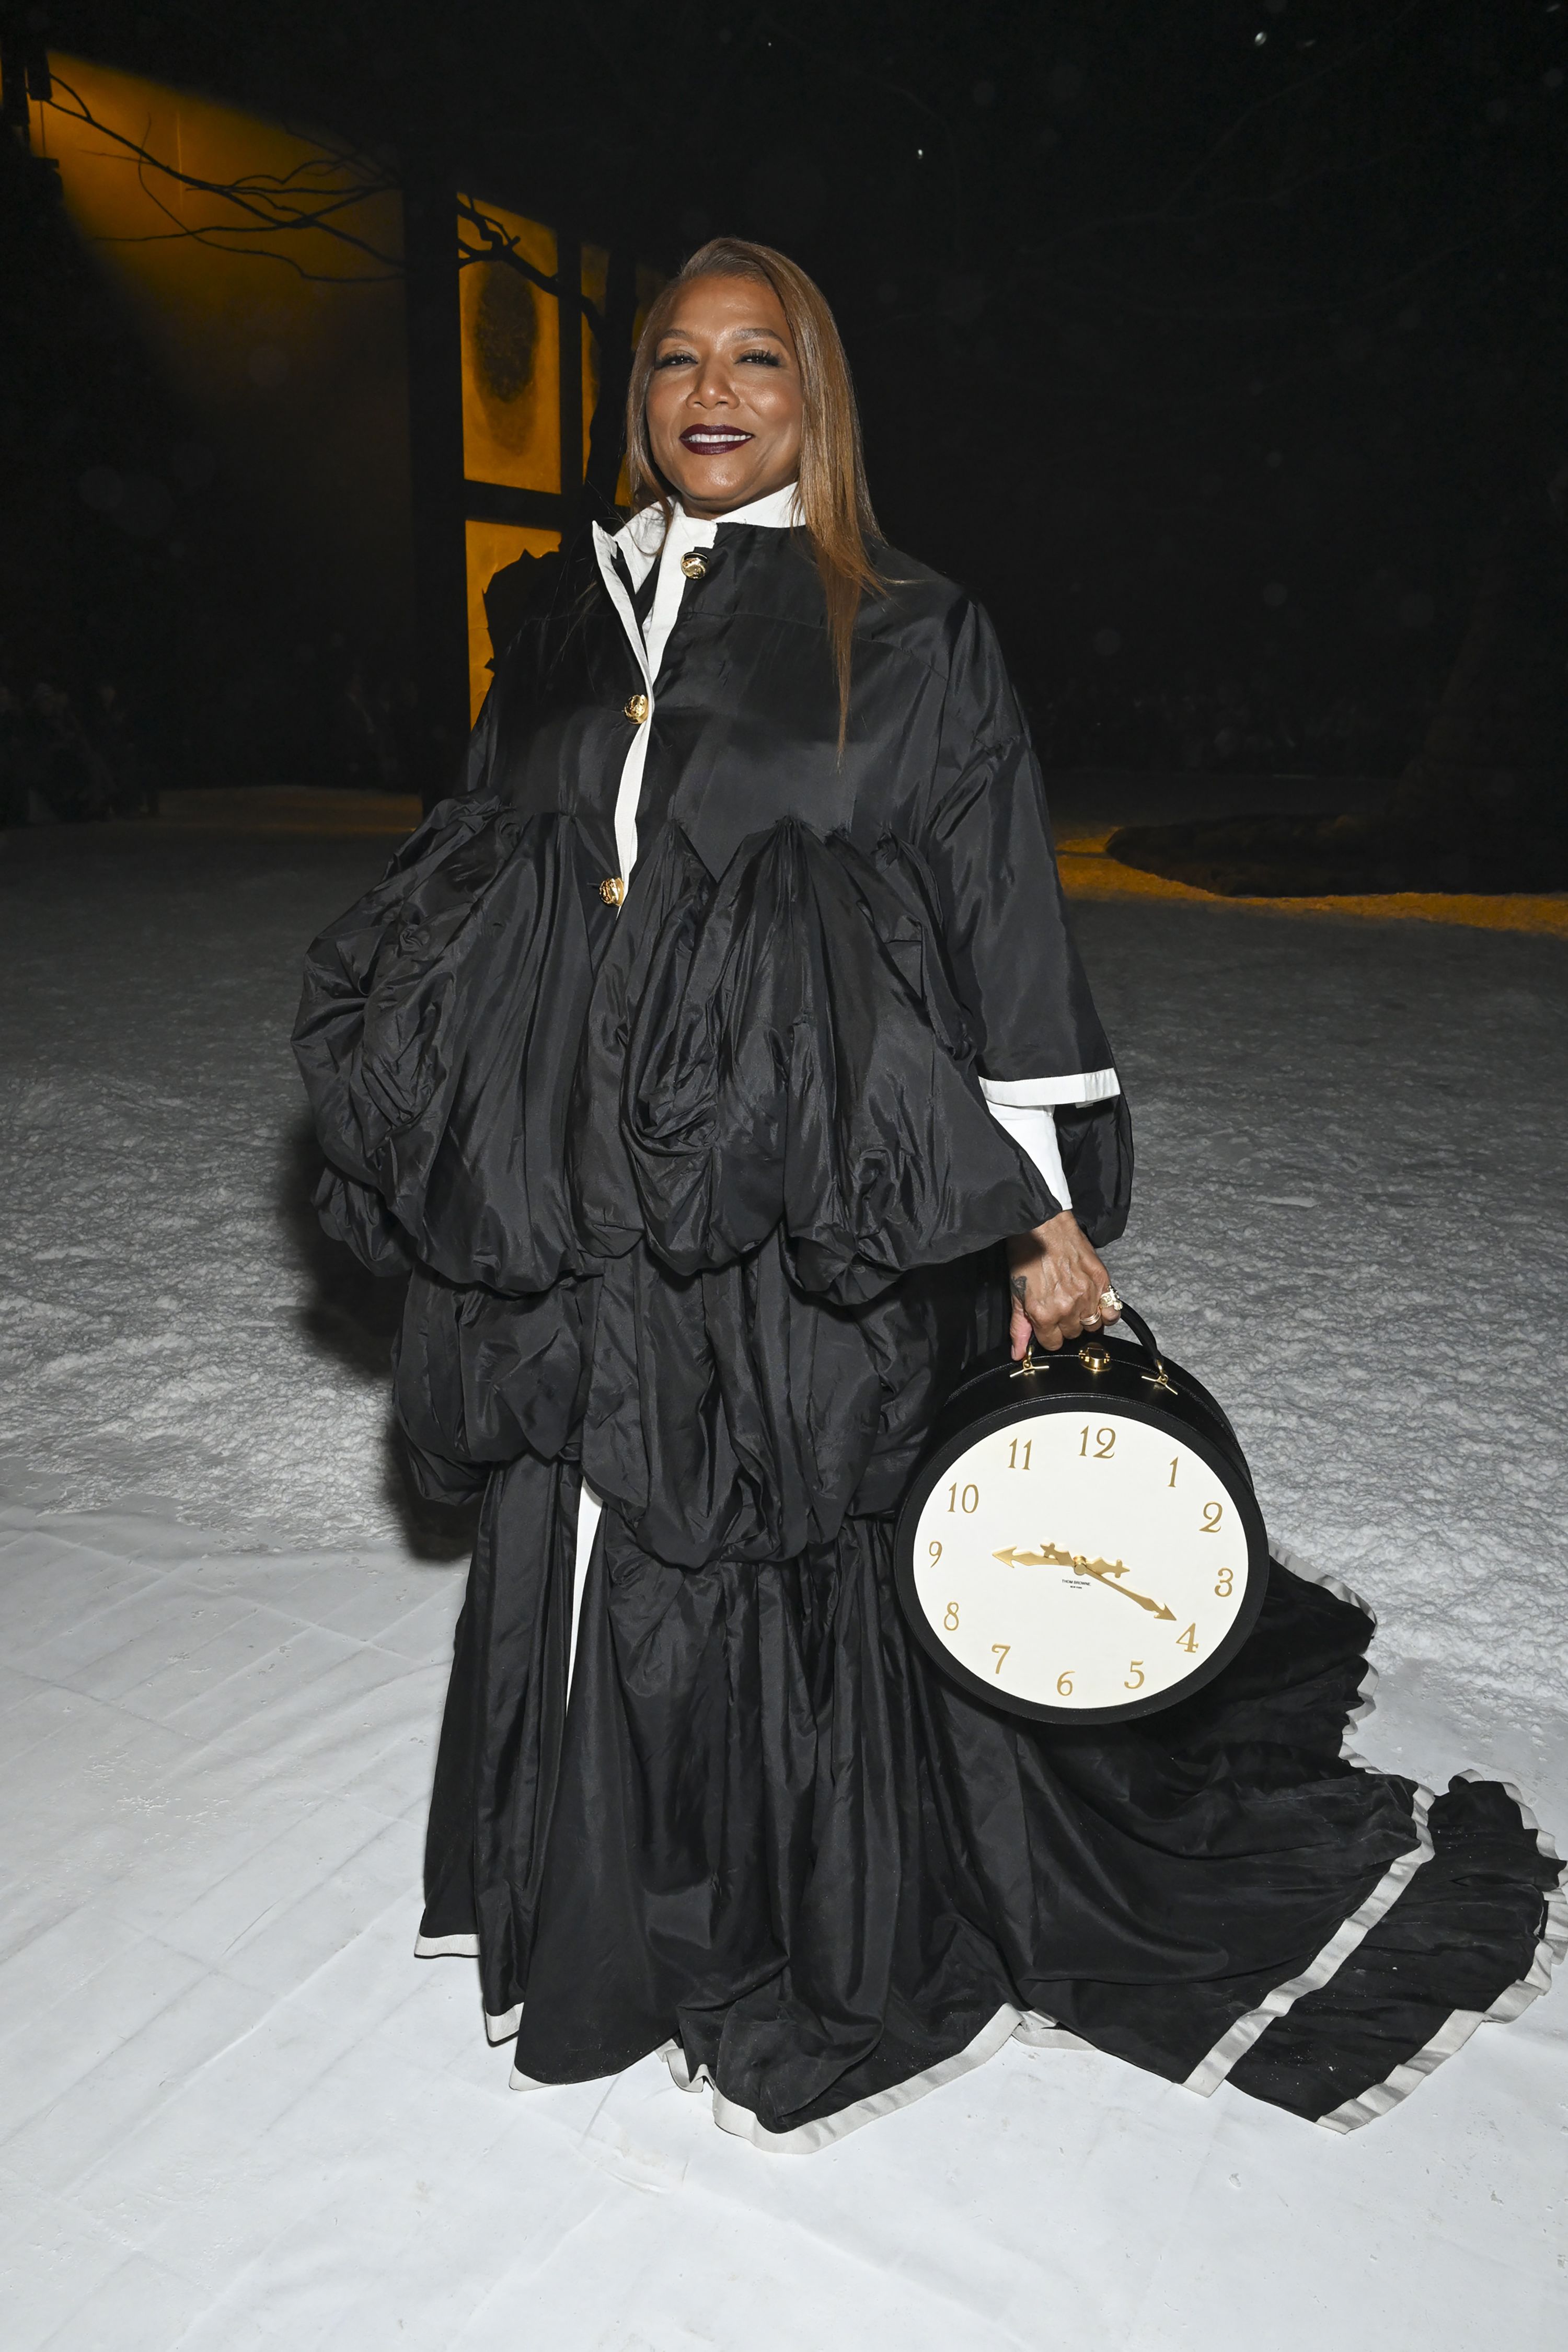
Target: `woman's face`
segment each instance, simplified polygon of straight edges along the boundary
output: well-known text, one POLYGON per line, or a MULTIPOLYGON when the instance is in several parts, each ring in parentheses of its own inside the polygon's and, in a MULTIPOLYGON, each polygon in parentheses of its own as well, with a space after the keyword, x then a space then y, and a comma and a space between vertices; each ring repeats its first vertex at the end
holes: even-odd
POLYGON ((716 517, 785 487, 798 475, 803 409, 802 383, 798 361, 779 299, 763 280, 734 277, 704 277, 684 288, 673 320, 659 339, 645 405, 654 459, 690 515, 716 517))

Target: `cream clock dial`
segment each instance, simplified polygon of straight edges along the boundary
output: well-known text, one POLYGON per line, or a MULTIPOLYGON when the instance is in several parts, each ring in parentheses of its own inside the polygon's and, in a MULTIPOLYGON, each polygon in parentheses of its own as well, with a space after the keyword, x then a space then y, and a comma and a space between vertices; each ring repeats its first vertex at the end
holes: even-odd
POLYGON ((1247 1478, 1196 1431, 1184 1433, 1169 1413, 1081 1393, 1037 1410, 1018 1409, 972 1428, 926 1466, 917 1509, 904 1515, 900 1577, 917 1633, 965 1686, 1016 1711, 1053 1719, 1101 1720, 1149 1713, 1207 1682, 1239 1645, 1259 1606, 1268 1545, 1247 1478))

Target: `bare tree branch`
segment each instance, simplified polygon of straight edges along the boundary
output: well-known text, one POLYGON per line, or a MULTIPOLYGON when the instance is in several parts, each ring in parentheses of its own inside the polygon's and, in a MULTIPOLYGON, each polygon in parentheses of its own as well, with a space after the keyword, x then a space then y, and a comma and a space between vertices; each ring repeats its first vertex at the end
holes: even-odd
POLYGON ((134 163, 140 186, 172 226, 167 230, 104 237, 103 242, 142 243, 184 239, 230 252, 265 252, 259 245, 226 243, 230 238, 255 239, 320 232, 374 264, 374 270, 351 277, 309 269, 292 255, 266 251, 265 257, 283 261, 303 278, 342 284, 381 282, 401 276, 401 258, 348 226, 340 216, 362 204, 396 192, 396 182, 376 163, 344 148, 307 157, 286 173, 248 173, 229 181, 216 181, 187 172, 158 156, 148 145, 97 118, 80 92, 57 75, 52 86, 71 102, 65 106, 57 94, 41 102, 112 142, 101 154, 134 163), (184 221, 153 183, 159 178, 189 194, 209 196, 232 206, 241 218, 196 223, 184 221), (360 175, 344 184, 339 173, 353 171, 360 175), (328 172, 333 175, 331 185, 321 184, 328 172))
POLYGON ((476 229, 483 242, 477 246, 465 241, 459 227, 458 243, 458 268, 479 262, 499 262, 515 270, 529 282, 559 299, 563 295, 576 300, 601 346, 605 340, 605 320, 599 308, 576 287, 564 283, 559 272, 553 277, 541 270, 521 254, 515 241, 498 222, 481 211, 472 197, 459 194, 457 200, 459 219, 476 229))
MULTIPOLYGON (((216 250, 280 262, 307 281, 347 286, 389 282, 403 277, 403 258, 350 227, 342 216, 362 204, 401 193, 394 173, 358 150, 310 133, 318 151, 282 173, 257 171, 225 181, 211 180, 168 163, 145 142, 98 119, 79 91, 57 76, 53 87, 71 102, 42 101, 112 143, 99 153, 134 163, 142 192, 171 225, 165 229, 102 236, 105 243, 195 242, 216 250), (302 236, 317 232, 375 265, 353 275, 312 268, 271 240, 302 236), (194 222, 184 219, 156 183, 230 205, 240 217, 194 222)), ((459 269, 479 263, 500 263, 553 297, 574 299, 601 346, 606 331, 603 311, 580 289, 538 268, 520 251, 517 239, 466 193, 454 197, 458 219, 456 261, 459 269), (463 234, 465 226, 476 234, 477 243, 463 234)))

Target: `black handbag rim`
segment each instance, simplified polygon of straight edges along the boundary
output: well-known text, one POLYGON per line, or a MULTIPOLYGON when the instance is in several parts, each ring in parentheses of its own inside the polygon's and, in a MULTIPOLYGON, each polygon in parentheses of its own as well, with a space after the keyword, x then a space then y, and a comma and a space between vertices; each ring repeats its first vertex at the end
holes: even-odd
POLYGON ((1086 1384, 1053 1397, 1030 1397, 1003 1403, 950 1434, 922 1463, 899 1516, 894 1540, 894 1583, 906 1621, 921 1647, 949 1680, 973 1697, 1005 1715, 1058 1727, 1122 1723, 1154 1715, 1176 1706, 1209 1684, 1230 1664, 1252 1631, 1266 1597, 1271 1562, 1267 1530, 1238 1446, 1234 1452, 1169 1412, 1138 1398, 1099 1391, 1101 1407, 1169 1433, 1201 1456, 1222 1479, 1242 1518, 1247 1550, 1247 1589, 1232 1625, 1210 1659, 1163 1693, 1104 1707, 1062 1707, 997 1690, 956 1659, 936 1633, 920 1601, 915 1580, 914 1549, 920 1512, 946 1469, 981 1439, 1029 1419, 1081 1409, 1097 1393, 1086 1384))
POLYGON ((1173 1359, 1156 1352, 1154 1356, 1114 1329, 1084 1333, 1080 1343, 1034 1354, 1019 1362, 1005 1345, 971 1363, 947 1395, 936 1418, 936 1428, 944 1431, 971 1393, 1002 1376, 1048 1379, 1061 1394, 1089 1397, 1133 1393, 1124 1387, 1130 1377, 1155 1386, 1147 1366, 1156 1363, 1172 1393, 1216 1427, 1223 1443, 1234 1450, 1235 1464, 1251 1486, 1251 1475, 1230 1417, 1214 1395, 1195 1375, 1173 1359), (1084 1346, 1103 1347, 1111 1358, 1103 1373, 1090 1374, 1082 1368, 1081 1350, 1084 1346))

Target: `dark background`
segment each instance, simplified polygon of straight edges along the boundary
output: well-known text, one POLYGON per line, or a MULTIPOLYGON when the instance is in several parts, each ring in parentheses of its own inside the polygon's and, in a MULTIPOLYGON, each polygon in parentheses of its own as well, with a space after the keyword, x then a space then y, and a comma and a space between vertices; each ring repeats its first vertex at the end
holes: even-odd
MULTIPOLYGON (((889 539, 974 586, 994 612, 1051 756, 1070 766, 1393 775, 1416 750, 1463 636, 1490 548, 1560 490, 1568 446, 1561 230, 1568 14, 1559 1, 1069 0, 1069 5, 603 4, 571 7, 166 0, 147 8, 69 0, 0 15, 19 36, 360 140, 401 172, 451 169, 505 201, 667 268, 719 229, 777 242, 820 278, 842 320, 862 400, 873 492, 889 539)), ((339 711, 346 667, 369 665, 392 690, 411 675, 407 570, 368 529, 363 560, 312 546, 309 513, 265 518, 192 449, 191 429, 42 184, 8 140, 1 184, 0 679, 121 682, 149 761, 166 782, 343 780, 339 711), (84 502, 83 477, 100 465, 157 477, 170 503, 134 530, 84 502)))

